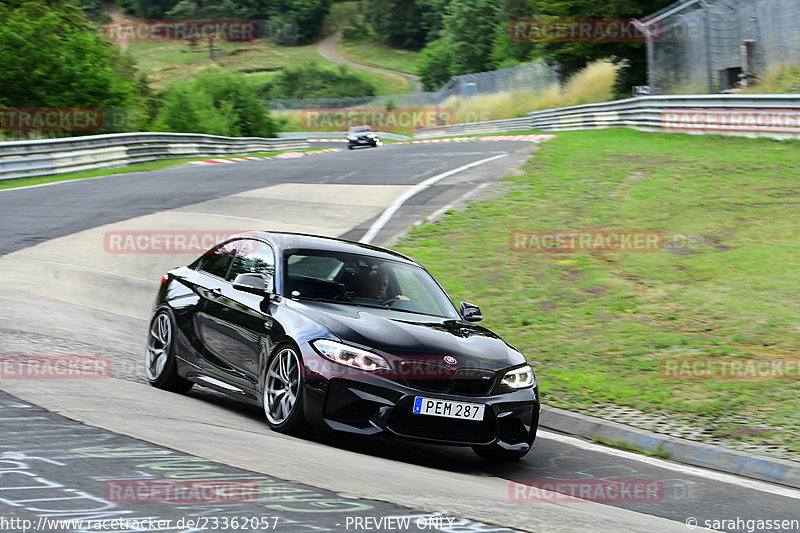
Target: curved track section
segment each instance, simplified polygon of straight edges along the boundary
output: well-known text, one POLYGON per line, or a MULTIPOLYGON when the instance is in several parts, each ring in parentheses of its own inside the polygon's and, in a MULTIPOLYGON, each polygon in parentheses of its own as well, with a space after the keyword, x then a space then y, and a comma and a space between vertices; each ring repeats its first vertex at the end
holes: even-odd
MULTIPOLYGON (((280 516, 285 531, 346 529, 348 517, 416 516, 426 512, 461 520, 461 529, 441 523, 432 531, 494 531, 502 527, 533 531, 686 531, 686 519, 796 519, 800 492, 611 449, 543 431, 533 452, 518 464, 489 466, 468 450, 332 436, 298 440, 271 432, 259 412, 198 388, 186 396, 165 393, 142 384, 144 343, 155 290, 163 272, 196 256, 155 248, 153 235, 217 235, 254 228, 314 232, 359 240, 397 199, 408 196, 373 239, 377 244, 388 242, 414 222, 443 209, 471 191, 512 172, 530 155, 526 149, 442 179, 408 197, 416 185, 453 169, 528 146, 512 142, 485 143, 398 145, 297 159, 243 162, 235 165, 192 166, 0 192, 0 259, 1 355, 71 355, 108 357, 112 378, 88 380, 0 379, 2 414, 0 418, 0 471, 20 471, 19 478, 0 477, 0 516, 71 516, 68 512, 9 503, 22 502, 21 483, 32 475, 102 502, 109 471, 123 477, 157 475, 141 465, 164 464, 136 458, 149 456, 168 462, 173 453, 183 463, 200 462, 227 476, 284 487, 282 504, 264 496, 224 512, 280 516), (650 502, 516 501, 512 480, 555 481, 633 479, 656 481, 664 488, 659 497, 650 502), (303 505, 322 500, 337 501, 312 519, 303 505), (304 490, 315 495, 303 502, 304 490)), ((114 512, 176 518, 175 508, 116 505, 114 512)), ((185 513, 208 516, 219 510, 190 507, 185 513)), ((370 522, 370 530, 397 530, 384 524, 370 522)))

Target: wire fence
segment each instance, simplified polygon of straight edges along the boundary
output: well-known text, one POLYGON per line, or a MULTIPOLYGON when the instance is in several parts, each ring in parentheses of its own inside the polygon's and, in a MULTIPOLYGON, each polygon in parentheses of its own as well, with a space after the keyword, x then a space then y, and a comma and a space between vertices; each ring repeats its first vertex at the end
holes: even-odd
POLYGON ((318 98, 266 100, 261 103, 269 110, 296 110, 317 108, 328 109, 337 109, 362 106, 375 107, 415 108, 437 106, 452 97, 470 98, 474 96, 507 92, 540 92, 558 81, 557 72, 545 63, 536 62, 498 70, 452 77, 442 88, 435 92, 425 92, 409 94, 331 98, 318 98))
POLYGON ((648 43, 648 76, 652 94, 694 94, 726 92, 751 83, 771 69, 782 65, 800 63, 800 0, 689 0, 674 4, 650 16, 643 22, 653 37, 648 43))

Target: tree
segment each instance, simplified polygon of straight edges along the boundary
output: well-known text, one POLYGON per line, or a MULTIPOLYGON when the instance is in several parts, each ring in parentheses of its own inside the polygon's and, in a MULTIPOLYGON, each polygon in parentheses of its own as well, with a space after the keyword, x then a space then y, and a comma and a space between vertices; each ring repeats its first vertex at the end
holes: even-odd
POLYGON ((4 21, 0 27, 0 105, 19 107, 128 107, 136 105, 136 71, 131 60, 114 45, 104 41, 98 32, 87 23, 79 7, 70 3, 63 3, 64 11, 46 9, 43 3, 18 2, 13 11, 0 13, 4 21))
POLYGON ((179 0, 123 0, 119 4, 133 13, 137 17, 141 19, 163 19, 170 10, 173 9, 179 0))
POLYGON ((438 39, 429 43, 421 52, 417 62, 417 72, 426 91, 435 91, 451 78, 450 69, 450 51, 446 42, 441 39, 438 39))
POLYGON ((198 0, 180 0, 165 16, 169 19, 220 19, 239 18, 245 16, 246 12, 232 0, 224 0, 217 2, 198 0))
POLYGON ((363 0, 362 9, 366 21, 370 26, 373 32, 381 42, 394 47, 416 50, 421 48, 425 44, 426 31, 421 22, 420 2, 416 0, 363 0))
POLYGON ((245 6, 246 17, 254 19, 263 20, 269 20, 274 24, 283 24, 284 26, 297 28, 297 39, 301 42, 308 42, 318 35, 322 27, 323 21, 330 9, 331 0, 243 0, 240 5, 245 6))
MULTIPOLYGON (((618 76, 615 89, 619 95, 630 95, 630 86, 646 83, 646 48, 644 42, 624 43, 607 43, 571 42, 569 43, 549 43, 542 45, 543 53, 548 60, 558 65, 564 79, 584 67, 589 63, 596 60, 609 58, 617 62, 626 64, 618 76)), ((589 18, 621 19, 642 18, 671 4, 674 0, 613 0, 609 1, 587 0, 536 0, 542 15, 564 18, 589 18)))
POLYGON ((490 70, 490 55, 498 13, 498 6, 495 0, 452 0, 447 7, 443 22, 442 38, 449 47, 452 61, 451 74, 457 75, 490 70))
POLYGON ((422 51, 418 64, 418 72, 427 90, 433 90, 451 76, 490 70, 493 64, 491 54, 499 11, 497 0, 451 0, 446 9, 442 22, 441 37, 435 41, 430 42, 422 51))

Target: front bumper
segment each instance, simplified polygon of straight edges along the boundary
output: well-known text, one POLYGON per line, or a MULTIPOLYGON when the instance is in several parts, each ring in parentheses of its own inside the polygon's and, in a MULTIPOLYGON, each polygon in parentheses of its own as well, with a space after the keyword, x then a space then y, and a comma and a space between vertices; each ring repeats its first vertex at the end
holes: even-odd
POLYGON ((350 145, 375 145, 379 142, 377 138, 369 138, 363 137, 365 138, 348 139, 350 145))
POLYGON ((377 435, 440 444, 466 446, 483 446, 493 444, 508 450, 529 450, 534 440, 538 424, 540 404, 537 387, 480 396, 438 393, 411 387, 405 383, 363 372, 363 377, 328 375, 313 375, 306 379, 304 403, 306 418, 315 426, 362 435, 377 435), (416 396, 481 404, 485 405, 484 421, 462 420, 412 413, 413 402, 416 396))

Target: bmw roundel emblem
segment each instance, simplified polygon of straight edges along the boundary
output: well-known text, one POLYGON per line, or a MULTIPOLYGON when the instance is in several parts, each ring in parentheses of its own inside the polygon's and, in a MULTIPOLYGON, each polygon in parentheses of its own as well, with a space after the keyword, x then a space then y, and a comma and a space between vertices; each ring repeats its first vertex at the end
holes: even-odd
POLYGON ((444 361, 449 364, 451 365, 455 365, 457 362, 457 361, 454 357, 447 355, 448 356, 444 356, 444 361))

